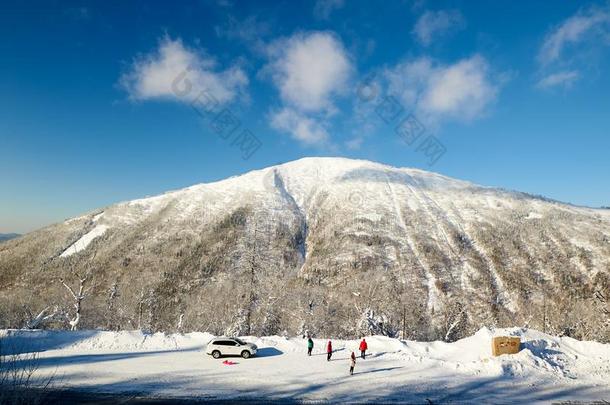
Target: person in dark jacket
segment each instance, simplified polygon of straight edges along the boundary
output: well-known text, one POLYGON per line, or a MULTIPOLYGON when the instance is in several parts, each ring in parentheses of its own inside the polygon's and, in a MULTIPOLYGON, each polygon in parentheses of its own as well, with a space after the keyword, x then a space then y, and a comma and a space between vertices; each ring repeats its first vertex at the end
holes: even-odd
POLYGON ((354 352, 352 351, 350 359, 350 371, 349 369, 350 375, 353 375, 354 370, 356 363, 356 357, 354 352))
POLYGON ((311 337, 309 337, 308 340, 308 355, 311 356, 314 345, 314 343, 311 337))
POLYGON ((333 351, 332 346, 332 344, 330 340, 329 339, 327 346, 327 361, 330 361, 332 356, 333 351))
POLYGON ((366 340, 365 341, 364 337, 360 343, 359 347, 361 354, 361 358, 364 359, 365 359, 366 353, 367 348, 368 350, 368 346, 366 340))

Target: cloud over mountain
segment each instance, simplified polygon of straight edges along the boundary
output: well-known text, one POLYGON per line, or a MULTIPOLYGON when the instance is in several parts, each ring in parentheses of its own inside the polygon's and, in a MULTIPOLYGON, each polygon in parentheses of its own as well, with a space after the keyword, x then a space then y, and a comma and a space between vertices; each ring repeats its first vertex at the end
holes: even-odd
POLYGON ((269 62, 264 70, 270 77, 279 94, 283 105, 280 109, 271 113, 271 121, 274 128, 290 133, 292 137, 309 145, 324 143, 328 137, 323 128, 322 120, 335 112, 335 98, 344 93, 354 69, 347 51, 338 37, 331 32, 310 32, 308 33, 297 33, 290 37, 277 40, 269 45, 267 50, 269 62))
POLYGON ((424 119, 435 122, 448 119, 467 121, 477 118, 483 115, 488 107, 496 98, 502 81, 493 76, 489 64, 485 58, 478 54, 469 58, 463 59, 451 64, 442 64, 425 57, 412 60, 407 60, 385 70, 384 75, 388 83, 388 92, 398 96, 406 108, 413 109, 424 119))
POLYGON ((226 103, 236 98, 238 94, 244 90, 248 83, 248 79, 245 72, 239 66, 233 66, 223 70, 219 68, 216 59, 200 51, 186 47, 180 39, 174 40, 166 36, 159 41, 159 46, 155 51, 139 57, 134 60, 129 70, 120 78, 120 82, 132 100, 167 99, 181 101, 189 101, 202 91, 207 91, 220 103, 226 103))

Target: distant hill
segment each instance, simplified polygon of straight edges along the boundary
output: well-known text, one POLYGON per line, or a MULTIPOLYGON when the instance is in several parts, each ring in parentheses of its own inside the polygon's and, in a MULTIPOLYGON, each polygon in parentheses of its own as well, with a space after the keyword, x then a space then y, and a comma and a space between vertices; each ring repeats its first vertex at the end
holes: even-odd
POLYGON ((15 233, 9 233, 7 234, 0 234, 0 242, 1 242, 16 238, 22 235, 15 233))

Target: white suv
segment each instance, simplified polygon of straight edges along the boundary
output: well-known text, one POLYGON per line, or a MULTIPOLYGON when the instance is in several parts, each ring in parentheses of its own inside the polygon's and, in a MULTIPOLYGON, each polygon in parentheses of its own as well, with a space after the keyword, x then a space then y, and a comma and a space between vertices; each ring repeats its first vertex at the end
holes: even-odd
POLYGON ((245 342, 237 338, 220 337, 214 339, 208 343, 206 350, 207 355, 212 355, 216 360, 223 355, 235 355, 240 356, 246 359, 256 354, 257 350, 257 346, 253 344, 245 342))

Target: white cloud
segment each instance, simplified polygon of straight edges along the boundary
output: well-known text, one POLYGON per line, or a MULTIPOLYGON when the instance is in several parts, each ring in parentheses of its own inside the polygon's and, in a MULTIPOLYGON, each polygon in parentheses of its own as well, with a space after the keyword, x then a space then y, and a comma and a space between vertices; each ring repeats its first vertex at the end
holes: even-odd
POLYGON ((282 105, 279 111, 271 112, 271 127, 279 131, 288 133, 295 139, 307 146, 326 146, 330 145, 327 123, 328 118, 336 112, 335 100, 346 91, 348 82, 354 69, 348 54, 340 40, 330 32, 313 32, 311 33, 298 33, 289 38, 276 41, 267 47, 268 64, 262 71, 270 76, 280 95, 282 105))
POLYGON ((329 137, 326 130, 317 120, 300 113, 290 108, 284 108, 271 114, 271 125, 274 129, 291 134, 293 138, 306 145, 313 146, 321 146, 327 143, 329 137))
POLYGON ((557 73, 551 74, 541 79, 537 84, 537 88, 547 89, 560 86, 566 87, 570 87, 575 81, 579 79, 580 75, 577 71, 563 71, 557 73))
POLYGON ((428 46, 436 39, 452 32, 459 31, 465 27, 465 20, 462 14, 457 10, 441 10, 437 11, 427 11, 422 15, 420 17, 414 26, 413 33, 418 40, 423 45, 428 46))
POLYGON ((598 38, 608 43, 610 32, 610 10, 601 8, 594 7, 580 12, 564 21, 547 35, 541 48, 538 55, 539 62, 545 65, 559 60, 568 45, 574 45, 582 42, 589 38, 593 39, 598 38))
POLYGON ((350 150, 358 150, 361 148, 364 141, 364 136, 362 135, 358 135, 353 137, 345 142, 345 146, 350 150))
POLYGON ((138 100, 161 99, 171 99, 179 101, 188 101, 193 99, 202 91, 206 90, 211 94, 221 103, 225 103, 234 99, 248 85, 248 79, 244 71, 235 65, 225 70, 218 70, 216 61, 212 58, 194 50, 185 47, 180 39, 175 40, 165 37, 160 40, 158 49, 153 53, 137 58, 133 63, 129 72, 125 73, 120 80, 121 85, 127 90, 131 99, 138 100))
POLYGON ((478 54, 470 58, 461 60, 451 65, 440 65, 427 58, 422 58, 412 61, 407 61, 386 70, 385 75, 388 82, 388 92, 397 96, 406 108, 415 111, 420 118, 428 122, 437 122, 444 119, 453 119, 467 121, 480 117, 485 112, 487 107, 496 99, 500 84, 494 82, 487 61, 478 54))
POLYGON ((261 20, 256 16, 252 15, 242 20, 236 18, 236 17, 229 15, 225 23, 221 25, 216 25, 214 29, 217 36, 231 41, 236 40, 240 41, 245 44, 253 51, 258 54, 264 53, 265 49, 265 44, 263 38, 267 37, 271 32, 271 27, 270 23, 261 20))
POLYGON ((319 19, 328 19, 333 11, 340 9, 344 6, 344 0, 317 0, 314 6, 313 12, 315 17, 319 19))
POLYGON ((342 92, 345 88, 353 68, 347 53, 343 45, 333 34, 326 32, 314 32, 305 34, 296 34, 288 39, 277 41, 268 47, 270 63, 267 68, 271 73, 272 78, 284 102, 301 111, 316 111, 332 109, 332 97, 342 92))

